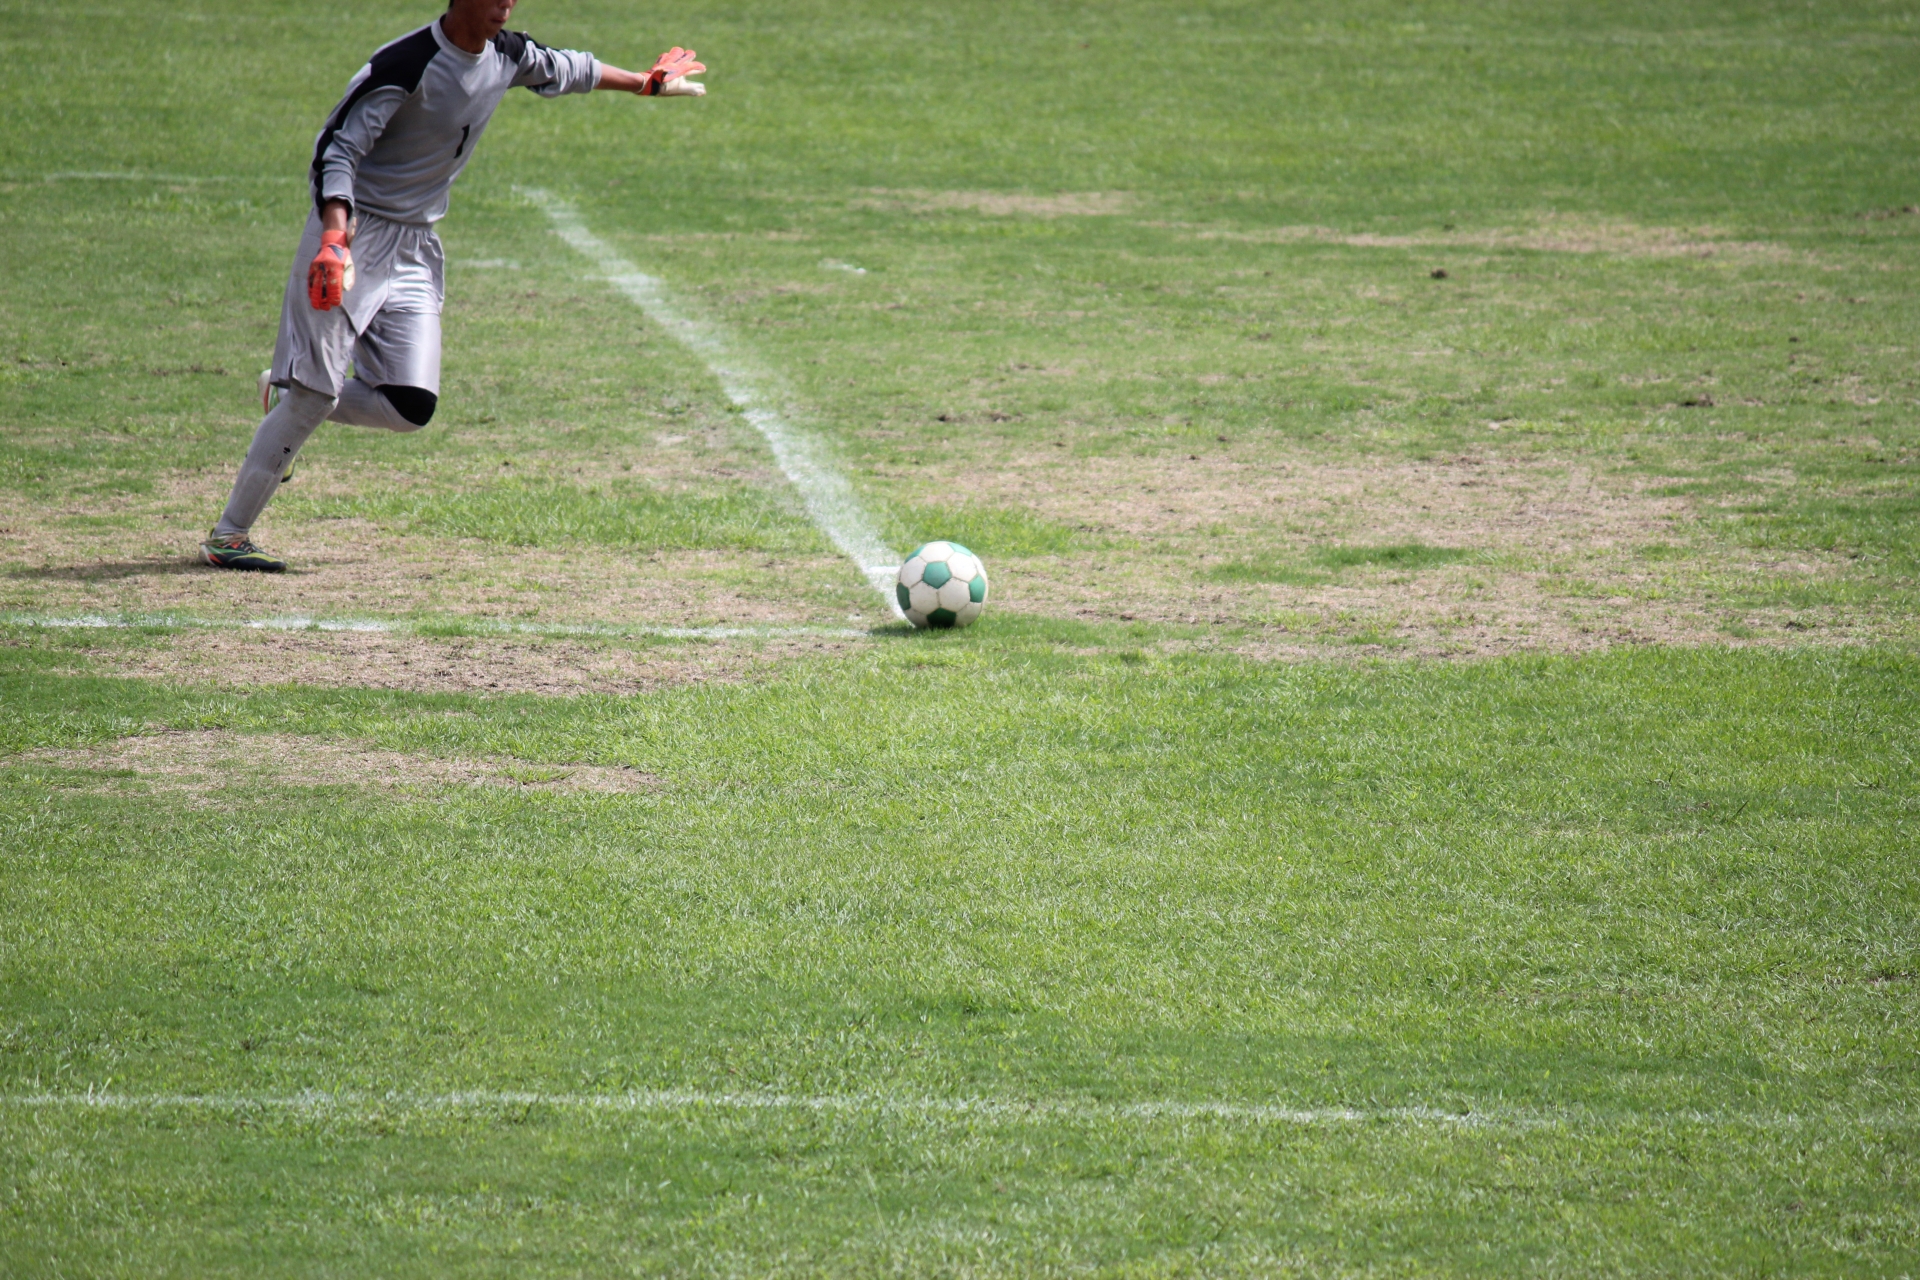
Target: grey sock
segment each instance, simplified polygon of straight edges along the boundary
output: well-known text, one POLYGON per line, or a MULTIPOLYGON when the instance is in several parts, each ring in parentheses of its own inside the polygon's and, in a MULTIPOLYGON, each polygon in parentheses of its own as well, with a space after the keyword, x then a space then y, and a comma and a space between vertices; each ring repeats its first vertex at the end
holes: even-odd
POLYGON ((328 416, 328 421, 405 433, 420 430, 419 426, 403 417, 385 395, 356 376, 344 384, 337 406, 328 416))
POLYGON ((214 530, 215 536, 232 536, 247 533, 274 494, 287 467, 315 429, 335 407, 336 399, 295 383, 287 387, 278 404, 267 414, 257 429, 222 516, 214 530))

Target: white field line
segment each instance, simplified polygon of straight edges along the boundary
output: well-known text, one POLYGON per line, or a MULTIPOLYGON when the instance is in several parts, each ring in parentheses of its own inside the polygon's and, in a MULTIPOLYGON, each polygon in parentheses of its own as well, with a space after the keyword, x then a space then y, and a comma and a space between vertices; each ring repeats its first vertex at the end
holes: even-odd
POLYGON ((397 1113, 475 1113, 535 1107, 574 1112, 616 1114, 737 1113, 804 1113, 1041 1122, 1209 1121, 1228 1124, 1327 1127, 1380 1123, 1470 1129, 1522 1130, 1672 1124, 1751 1129, 1906 1130, 1920 1127, 1920 1115, 1901 1112, 1832 1115, 1734 1111, 1610 1112, 1578 1108, 1498 1108, 1476 1111, 1417 1106, 1376 1107, 1291 1107, 1273 1104, 1166 1100, 1110 1102, 1076 1099, 1013 1099, 864 1094, 814 1095, 748 1091, 642 1090, 614 1093, 473 1090, 436 1093, 311 1090, 284 1094, 121 1093, 93 1090, 0 1095, 0 1109, 125 1112, 198 1111, 217 1113, 278 1112, 357 1119, 397 1113))
POLYGON ((799 492, 812 518, 838 549, 851 559, 897 614, 893 582, 901 558, 885 543, 847 480, 834 465, 824 441, 782 419, 764 385, 764 376, 754 372, 718 326, 688 316, 671 301, 662 281, 641 271, 588 229, 573 206, 543 190, 521 188, 521 194, 546 212, 558 237, 593 263, 601 276, 633 302, 654 322, 705 361, 727 396, 766 440, 780 468, 799 492))
MULTIPOLYGON (((0 625, 60 629, 123 629, 152 627, 190 629, 231 629, 411 634, 435 635, 434 623, 391 620, 313 618, 299 615, 259 619, 220 619, 181 614, 65 615, 0 612, 0 625)), ((511 623, 488 620, 443 619, 437 624, 458 626, 457 635, 489 634, 508 635, 683 638, 708 639, 804 637, 848 638, 868 635, 862 629, 809 626, 620 627, 604 625, 511 623)))

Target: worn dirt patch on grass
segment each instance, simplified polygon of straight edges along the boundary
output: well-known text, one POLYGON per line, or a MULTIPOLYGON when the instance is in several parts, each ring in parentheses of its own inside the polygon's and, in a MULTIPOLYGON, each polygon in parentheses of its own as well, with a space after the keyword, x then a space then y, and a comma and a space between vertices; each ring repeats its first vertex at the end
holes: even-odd
POLYGON ((523 693, 558 696, 592 693, 626 695, 671 685, 738 680, 781 660, 806 653, 830 653, 847 649, 856 641, 783 639, 760 643, 683 641, 646 649, 559 640, 500 637, 428 637, 391 633, 245 630, 184 632, 138 648, 104 648, 88 653, 93 670, 172 683, 248 687, 278 684, 455 693, 523 693))
POLYGON ((1182 597, 1131 588, 1091 590, 1064 571, 1023 565, 1018 588, 996 602, 1004 610, 1060 612, 1063 604, 1085 620, 1165 623, 1210 629, 1192 641, 1159 647, 1171 649, 1191 644, 1230 650, 1259 658, 1315 658, 1391 654, 1437 658, 1480 658, 1522 653, 1568 653, 1644 644, 1806 645, 1863 643, 1913 637, 1872 611, 1842 607, 1721 607, 1697 589, 1679 592, 1650 573, 1636 583, 1560 583, 1543 574, 1450 566, 1409 574, 1378 571, 1356 572, 1321 585, 1194 583, 1182 597))
POLYGON ((1515 460, 1488 453, 1466 453, 1426 462, 1247 457, 1228 449, 1192 456, 1162 454, 1077 457, 1043 450, 1003 458, 997 471, 975 467, 947 482, 953 492, 974 492, 982 501, 1012 504, 1103 538, 1192 553, 1197 568, 1251 549, 1285 554, 1336 543, 1384 543, 1416 540, 1482 552, 1525 552, 1531 555, 1584 554, 1673 539, 1692 511, 1685 499, 1657 494, 1658 478, 1605 484, 1581 463, 1515 460))
MULTIPOLYGON (((1848 571, 1832 554, 1748 551, 1705 534, 1696 503, 1660 490, 1658 477, 1599 474, 1587 460, 1500 455, 1498 442, 1427 462, 1278 453, 1260 439, 1196 443, 1193 453, 1081 453, 1070 429, 1058 443, 1011 449, 991 434, 958 434, 940 461, 865 468, 885 492, 966 493, 1012 534, 1045 532, 1049 553, 1005 554, 982 542, 994 579, 994 609, 1056 617, 1239 628, 1261 652, 1375 643, 1433 655, 1576 649, 1641 642, 1837 643, 1900 638, 1914 625, 1888 608, 1750 604, 1761 582, 1814 602, 1848 571), (1338 558, 1354 550, 1398 546, 1441 551, 1408 563, 1338 558)), ((879 598, 836 556, 722 550, 632 553, 605 548, 519 548, 469 540, 398 538, 367 520, 272 517, 263 539, 295 564, 284 576, 212 571, 188 558, 202 533, 171 506, 184 479, 155 500, 128 500, 124 526, 63 528, 55 513, 27 510, 18 494, 0 501, 0 609, 57 614, 185 615, 244 619, 402 617, 517 623, 684 627, 797 624, 865 628, 890 622, 879 598)), ((463 692, 626 693, 689 680, 739 678, 779 654, 835 647, 828 639, 647 647, 514 638, 234 630, 191 632, 93 660, 109 670, 185 683, 293 683, 463 692)))
MULTIPOLYGON (((196 550, 205 533, 205 497, 193 507, 166 495, 193 482, 169 479, 162 497, 121 502, 116 526, 66 525, 63 511, 36 506, 17 493, 0 497, 0 608, 45 613, 188 614, 252 618, 427 615, 523 622, 690 626, 735 625, 876 625, 889 619, 880 601, 840 556, 731 549, 642 551, 602 546, 519 547, 452 538, 402 537, 365 519, 312 519, 270 509, 255 537, 291 565, 284 575, 219 571, 198 563, 196 550)), ((224 479, 203 477, 199 488, 212 490, 224 479)))
POLYGON ((1324 652, 1328 644, 1390 647, 1433 656, 1581 650, 1623 643, 1839 642, 1886 636, 1888 621, 1855 609, 1730 606, 1757 581, 1821 584, 1845 573, 1837 558, 1809 553, 1759 553, 1700 538, 1688 500, 1659 493, 1655 478, 1599 478, 1582 464, 1469 454, 1425 462, 1250 459, 1225 450, 1203 456, 1071 456, 1045 451, 1006 458, 998 469, 976 467, 950 481, 954 492, 971 483, 978 500, 1081 531, 1085 551, 1000 559, 982 545, 994 575, 994 607, 1020 612, 1237 629, 1236 646, 1266 654, 1324 652), (1415 553, 1367 558, 1374 549, 1415 553))
POLYGON ((636 768, 573 763, 543 764, 498 757, 444 758, 385 750, 362 742, 326 740, 288 735, 245 735, 222 730, 193 730, 137 735, 86 748, 36 750, 9 758, 4 763, 103 773, 97 785, 111 786, 126 778, 151 789, 199 797, 221 792, 240 778, 255 791, 264 777, 276 788, 328 785, 413 789, 483 786, 564 792, 636 793, 660 786, 658 777, 636 768))
POLYGON ((1260 243, 1320 242, 1367 248, 1447 248, 1509 249, 1635 257, 1668 258, 1680 257, 1783 261, 1792 255, 1787 246, 1770 242, 1732 239, 1713 227, 1686 228, 1645 225, 1625 220, 1566 214, 1547 214, 1530 226, 1396 234, 1356 233, 1318 225, 1293 225, 1249 230, 1202 228, 1192 231, 1195 238, 1260 243))

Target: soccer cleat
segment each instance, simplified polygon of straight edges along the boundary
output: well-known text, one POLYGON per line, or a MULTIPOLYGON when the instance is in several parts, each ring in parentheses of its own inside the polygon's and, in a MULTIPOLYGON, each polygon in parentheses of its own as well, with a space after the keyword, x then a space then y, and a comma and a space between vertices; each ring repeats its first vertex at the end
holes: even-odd
POLYGON ((201 556, 204 562, 214 567, 269 572, 284 571, 286 563, 271 556, 253 544, 247 534, 223 535, 211 532, 208 539, 201 544, 201 556))

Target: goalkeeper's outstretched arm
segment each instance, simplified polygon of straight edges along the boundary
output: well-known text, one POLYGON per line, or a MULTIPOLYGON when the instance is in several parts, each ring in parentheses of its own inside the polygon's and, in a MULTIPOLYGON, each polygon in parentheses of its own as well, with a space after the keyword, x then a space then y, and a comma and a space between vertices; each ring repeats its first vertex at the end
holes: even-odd
POLYGON ((602 64, 596 89, 631 92, 644 96, 700 96, 705 94, 705 85, 687 78, 706 70, 705 65, 697 61, 694 51, 676 47, 661 56, 648 72, 636 73, 602 64))
MULTIPOLYGON (((518 0, 452 0, 438 23, 379 49, 357 76, 317 142, 313 173, 322 231, 319 250, 308 268, 308 296, 313 309, 326 312, 342 305, 354 284, 353 217, 360 200, 355 198, 363 162, 376 153, 400 107, 417 92, 446 42, 478 58, 494 51, 493 71, 505 70, 511 78, 481 83, 487 91, 477 113, 468 111, 456 137, 439 138, 440 164, 425 169, 410 158, 405 173, 386 173, 388 201, 373 208, 384 215, 398 216, 425 211, 429 222, 445 210, 445 192, 459 172, 468 147, 509 85, 524 87, 546 98, 601 89, 651 96, 703 96, 705 86, 689 78, 707 70, 692 50, 675 46, 643 74, 610 66, 583 52, 548 48, 524 33, 504 30, 518 0)), ((450 84, 439 85, 442 96, 476 91, 456 71, 450 84)), ((440 113, 449 131, 463 117, 452 107, 440 113)), ((434 151, 414 141, 409 157, 434 151)), ((419 132, 423 123, 415 119, 409 127, 419 132)))
MULTIPOLYGON (((687 78, 707 70, 692 50, 675 47, 661 56, 649 71, 639 74, 588 59, 598 72, 591 86, 564 88, 549 71, 522 63, 522 74, 514 81, 549 96, 591 88, 631 92, 645 96, 702 96, 706 87, 687 78)), ((449 0, 449 7, 440 24, 449 39, 469 53, 480 54, 504 29, 518 0, 449 0)), ((520 59, 531 42, 517 36, 513 57, 520 59)))

